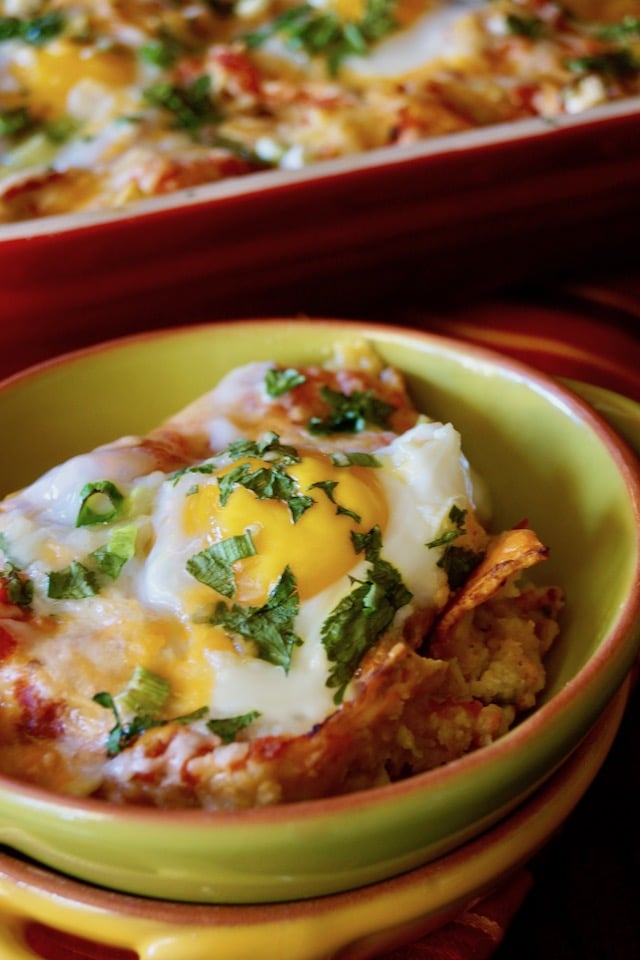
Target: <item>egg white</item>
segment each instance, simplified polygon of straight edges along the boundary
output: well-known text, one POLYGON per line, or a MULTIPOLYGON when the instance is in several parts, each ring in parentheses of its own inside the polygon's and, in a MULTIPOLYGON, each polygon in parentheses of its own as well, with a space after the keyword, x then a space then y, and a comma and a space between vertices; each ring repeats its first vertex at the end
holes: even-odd
MULTIPOLYGON (((461 451, 459 435, 452 426, 438 423, 421 423, 375 454, 382 466, 375 471, 390 510, 380 555, 400 571, 404 584, 413 595, 413 601, 396 613, 396 630, 415 607, 441 607, 448 596, 445 572, 437 565, 440 551, 427 549, 425 544, 439 535, 454 502, 463 509, 474 500, 469 468, 461 451)), ((210 709, 214 716, 235 716, 258 710, 261 716, 252 727, 256 734, 302 733, 334 710, 333 691, 325 685, 330 666, 321 638, 322 625, 340 601, 353 589, 353 580, 366 578, 367 562, 355 555, 352 569, 313 597, 301 601, 295 629, 305 642, 293 650, 290 671, 238 651, 211 648, 205 654, 213 679, 210 709)), ((181 514, 187 487, 195 482, 192 475, 186 475, 176 484, 166 484, 159 493, 154 520, 155 540, 140 583, 140 601, 152 608, 166 610, 188 625, 194 613, 187 599, 194 583, 186 568, 187 561, 199 547, 183 532, 181 514)), ((212 590, 212 605, 221 598, 212 590)), ((320 544, 310 544, 309 550, 322 549, 320 544)))
MULTIPOLYGON (((215 643, 207 617, 222 598, 213 588, 198 584, 187 570, 187 561, 203 546, 184 527, 183 516, 190 486, 216 482, 214 477, 189 473, 178 478, 153 469, 153 459, 142 447, 125 443, 71 459, 4 503, 0 519, 0 561, 18 564, 35 585, 34 613, 55 618, 57 640, 47 652, 39 639, 38 654, 54 669, 77 651, 83 663, 85 696, 106 688, 115 696, 138 663, 176 681, 176 703, 187 703, 191 710, 207 705, 213 717, 234 717, 257 710, 261 714, 252 726, 252 734, 301 734, 335 710, 334 691, 326 685, 330 667, 322 640, 322 625, 357 582, 367 578, 368 561, 354 552, 351 568, 301 601, 293 629, 304 642, 293 649, 289 670, 256 657, 249 645, 215 643), (112 524, 76 527, 83 485, 106 479, 113 481, 126 499, 125 515, 116 522, 134 525, 137 532, 136 555, 125 564, 117 579, 103 583, 96 596, 59 600, 46 597, 49 572, 84 558, 106 543, 112 524), (194 587, 204 591, 206 602, 193 606, 194 587), (71 651, 61 652, 66 642, 71 651)), ((381 558, 396 567, 413 600, 398 610, 391 629, 400 633, 404 621, 415 608, 442 608, 448 596, 447 576, 437 564, 441 551, 425 547, 442 531, 453 503, 464 509, 474 505, 474 486, 469 466, 462 452, 459 434, 450 424, 421 422, 375 454, 380 466, 374 470, 388 511, 382 537, 381 558)), ((322 549, 322 531, 318 542, 308 544, 312 554, 322 549)))

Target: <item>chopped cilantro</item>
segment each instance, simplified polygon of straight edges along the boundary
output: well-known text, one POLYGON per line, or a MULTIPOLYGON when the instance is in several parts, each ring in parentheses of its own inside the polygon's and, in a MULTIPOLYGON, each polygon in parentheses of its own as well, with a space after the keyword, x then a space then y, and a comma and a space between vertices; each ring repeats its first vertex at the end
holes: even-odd
POLYGON ((270 432, 262 439, 257 441, 241 439, 231 442, 223 453, 229 455, 232 460, 251 458, 261 459, 281 465, 289 465, 300 462, 300 457, 294 447, 281 443, 277 434, 270 432))
POLYGON ((308 489, 321 489, 332 503, 336 505, 336 515, 344 515, 349 517, 357 523, 361 523, 361 516, 349 509, 337 503, 334 496, 335 489, 338 485, 338 481, 330 481, 318 481, 312 484, 308 489))
POLYGON ((476 552, 468 548, 452 545, 447 548, 438 562, 438 566, 442 567, 446 573, 450 589, 454 591, 463 586, 469 575, 481 561, 485 555, 481 552, 476 552))
POLYGON ((220 737, 223 743, 227 744, 234 741, 238 732, 246 727, 261 715, 259 712, 254 710, 239 716, 224 718, 213 718, 207 721, 206 727, 213 733, 220 737))
POLYGON ((436 538, 426 543, 427 548, 432 549, 449 543, 465 533, 464 523, 467 511, 460 508, 454 504, 451 508, 447 518, 455 525, 453 527, 446 530, 436 538))
POLYGON ((151 105, 160 108, 173 115, 173 127, 187 131, 197 140, 202 128, 214 125, 220 121, 219 111, 211 97, 211 79, 204 73, 187 86, 165 82, 155 84, 144 91, 144 98, 151 105))
POLYGON ((525 37, 532 40, 537 40, 543 38, 548 32, 548 26, 542 19, 536 16, 529 16, 527 17, 511 13, 506 15, 506 25, 509 32, 513 35, 525 37))
POLYGON ((50 142, 57 144, 62 144, 69 140, 78 129, 78 121, 68 116, 64 116, 50 122, 46 123, 43 129, 45 135, 50 142))
POLYGON ((181 43, 170 33, 166 31, 162 31, 157 38, 149 41, 141 45, 138 52, 139 59, 146 63, 164 69, 172 67, 182 54, 183 50, 181 43))
POLYGON ((8 563, 4 570, 0 571, 0 595, 3 595, 8 603, 18 606, 26 610, 30 607, 33 599, 33 584, 32 580, 26 577, 19 568, 12 563, 8 563))
POLYGON ((52 571, 48 574, 48 597, 52 599, 81 599, 94 596, 99 592, 99 585, 95 573, 90 570, 83 564, 74 559, 69 566, 60 570, 52 571))
POLYGON ((246 558, 256 554, 256 549, 249 531, 245 531, 243 535, 235 536, 216 543, 191 557, 187 562, 187 570, 194 578, 215 590, 224 596, 231 598, 236 594, 236 584, 232 564, 238 560, 246 558))
POLYGON ((43 46, 63 32, 66 24, 65 15, 60 11, 54 10, 40 16, 29 19, 22 19, 11 16, 0 17, 0 42, 2 41, 18 39, 33 46, 43 46))
POLYGON ((105 691, 97 693, 92 698, 94 702, 112 711, 115 719, 115 724, 110 731, 107 739, 106 750, 109 757, 115 756, 132 744, 143 733, 152 728, 171 723, 186 725, 204 717, 208 712, 208 707, 203 707, 188 714, 163 720, 160 713, 170 694, 170 682, 145 668, 138 665, 125 689, 116 697, 105 691), (125 719, 121 713, 127 714, 129 718, 125 719))
POLYGON ((364 15, 357 21, 344 19, 332 10, 321 11, 309 2, 285 11, 264 27, 244 37, 245 41, 250 48, 260 46, 273 35, 281 35, 287 46, 294 50, 302 50, 310 56, 324 56, 331 76, 337 74, 344 59, 350 56, 364 56, 374 44, 396 29, 398 25, 393 13, 396 0, 366 0, 364 15))
POLYGON ((640 37, 640 17, 629 15, 623 17, 620 22, 600 25, 596 31, 599 38, 606 40, 623 40, 629 38, 640 37))
POLYGON ((332 667, 327 680, 327 686, 337 688, 333 702, 341 703, 344 693, 363 657, 390 625, 397 611, 411 600, 412 594, 403 583, 399 571, 391 564, 380 557, 381 537, 379 528, 375 527, 365 534, 351 533, 356 552, 363 552, 370 565, 366 580, 357 582, 355 589, 340 601, 323 624, 321 631, 321 639, 332 667))
POLYGON ((348 395, 324 386, 320 390, 322 399, 331 408, 326 417, 312 417, 308 424, 308 431, 313 434, 329 434, 338 432, 355 433, 363 431, 368 424, 384 428, 388 427, 388 419, 396 408, 377 397, 373 391, 355 391, 348 395))
POLYGON ((568 69, 578 74, 591 73, 596 73, 604 76, 621 78, 633 76, 640 70, 640 62, 629 49, 622 48, 617 50, 612 50, 585 56, 568 59, 565 64, 568 69))
POLYGON ((37 121, 26 107, 16 107, 0 111, 0 136, 10 137, 28 132, 37 126, 37 121))
POLYGON ((347 452, 339 451, 331 454, 331 460, 334 466, 339 467, 347 467, 353 465, 358 466, 381 467, 382 465, 379 459, 372 454, 359 451, 347 452))
POLYGON ((267 371, 265 378, 265 387, 269 396, 276 398, 292 390, 296 387, 306 382, 306 376, 294 368, 281 369, 273 368, 267 371))
MULTIPOLYGON (((173 487, 177 484, 181 477, 190 473, 197 473, 205 475, 211 475, 220 467, 213 461, 206 461, 199 464, 182 468, 174 472, 171 476, 173 483, 173 487)), ((187 493, 189 495, 196 491, 197 487, 191 487, 187 493)))
POLYGON ((292 447, 280 444, 277 435, 269 434, 263 441, 251 441, 243 440, 235 441, 227 447, 226 452, 234 460, 244 457, 261 459, 269 465, 252 469, 249 463, 240 464, 217 479, 220 492, 220 502, 224 506, 235 488, 240 485, 252 491, 259 499, 271 499, 280 500, 288 506, 294 522, 315 503, 312 498, 297 492, 297 482, 281 467, 300 461, 297 451, 292 447))
POLYGON ((441 535, 425 544, 428 549, 444 546, 445 548, 436 565, 445 571, 450 590, 456 591, 462 586, 473 569, 480 563, 484 556, 483 552, 474 551, 466 547, 456 546, 451 542, 466 532, 464 524, 467 511, 454 504, 451 508, 448 518, 454 526, 444 531, 441 535))
POLYGON ((301 645, 302 641, 294 631, 294 622, 299 609, 299 600, 295 576, 287 565, 263 607, 242 606, 235 604, 229 607, 222 600, 218 603, 210 622, 215 625, 221 625, 230 634, 237 634, 253 642, 259 658, 282 667, 288 673, 293 647, 297 645, 301 645))

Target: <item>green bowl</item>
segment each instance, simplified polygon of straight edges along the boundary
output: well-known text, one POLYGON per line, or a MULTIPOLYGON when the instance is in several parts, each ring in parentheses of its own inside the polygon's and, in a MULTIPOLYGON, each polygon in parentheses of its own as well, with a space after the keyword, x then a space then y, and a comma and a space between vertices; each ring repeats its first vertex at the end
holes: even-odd
POLYGON ((513 809, 564 762, 597 721, 633 665, 640 636, 640 470, 634 454, 600 414, 570 388, 519 363, 474 346, 417 331, 355 322, 290 319, 228 322, 177 329, 128 338, 66 356, 12 378, 0 385, 0 420, 4 425, 0 493, 19 488, 62 459, 124 434, 142 433, 211 387, 231 368, 254 359, 300 364, 328 359, 335 341, 365 337, 386 361, 404 370, 417 405, 434 418, 451 420, 461 433, 466 454, 491 487, 495 528, 509 527, 524 516, 551 550, 543 580, 562 585, 567 597, 560 638, 548 662, 550 678, 539 708, 498 742, 445 766, 393 785, 336 798, 234 813, 145 809, 58 796, 0 777, 0 842, 64 873, 116 890, 164 899, 216 903, 261 903, 308 898, 355 888, 416 868, 463 844, 513 809))

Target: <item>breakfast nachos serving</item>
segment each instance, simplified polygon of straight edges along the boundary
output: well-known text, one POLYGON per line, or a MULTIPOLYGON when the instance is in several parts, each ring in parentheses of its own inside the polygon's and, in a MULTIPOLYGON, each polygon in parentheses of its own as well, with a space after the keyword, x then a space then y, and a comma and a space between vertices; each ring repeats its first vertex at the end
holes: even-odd
POLYGON ((496 741, 531 707, 545 684, 544 657, 556 637, 563 598, 559 587, 534 585, 524 573, 549 553, 526 523, 490 534, 483 525, 487 497, 461 450, 461 438, 451 423, 433 421, 413 407, 400 372, 383 364, 363 342, 348 342, 324 365, 297 367, 257 361, 231 371, 214 388, 145 436, 128 436, 60 464, 0 504, 0 772, 66 794, 169 808, 238 809, 324 797, 388 783, 435 767, 496 741))

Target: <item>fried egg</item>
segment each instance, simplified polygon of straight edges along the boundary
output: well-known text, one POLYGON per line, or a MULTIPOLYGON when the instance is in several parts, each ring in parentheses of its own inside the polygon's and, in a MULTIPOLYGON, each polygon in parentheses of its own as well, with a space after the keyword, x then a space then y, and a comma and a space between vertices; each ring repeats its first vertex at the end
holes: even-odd
POLYGON ((336 709, 335 689, 327 684, 332 667, 322 630, 359 585, 366 582, 372 563, 362 545, 373 530, 379 531, 379 559, 396 570, 405 594, 387 630, 401 634, 402 625, 415 610, 440 610, 449 595, 446 574, 438 564, 441 553, 426 546, 441 533, 452 507, 474 508, 473 484, 457 431, 449 424, 422 421, 365 459, 303 447, 272 476, 277 441, 263 455, 233 456, 229 450, 180 471, 156 469, 156 457, 135 443, 123 443, 71 459, 4 503, 0 561, 19 566, 34 584, 33 613, 59 622, 57 639, 33 650, 54 674, 57 657, 74 660, 75 693, 88 697, 105 688, 117 696, 138 666, 167 679, 170 685, 169 713, 175 716, 207 708, 209 715, 220 719, 252 714, 251 736, 304 733, 336 709), (295 605, 286 660, 266 654, 253 637, 217 618, 221 611, 263 612, 286 574, 295 605), (52 596, 50 585, 55 574, 66 575, 71 568, 82 577, 88 569, 95 593, 72 588, 52 596), (125 540, 129 549, 114 579, 95 564, 110 551, 118 557, 118 542, 125 540), (94 512, 89 523, 79 524, 78 518, 89 502, 94 512), (269 490, 249 481, 255 475, 272 484, 269 490), (278 488, 286 474, 287 493, 278 488), (107 513, 117 500, 116 516, 107 513))

